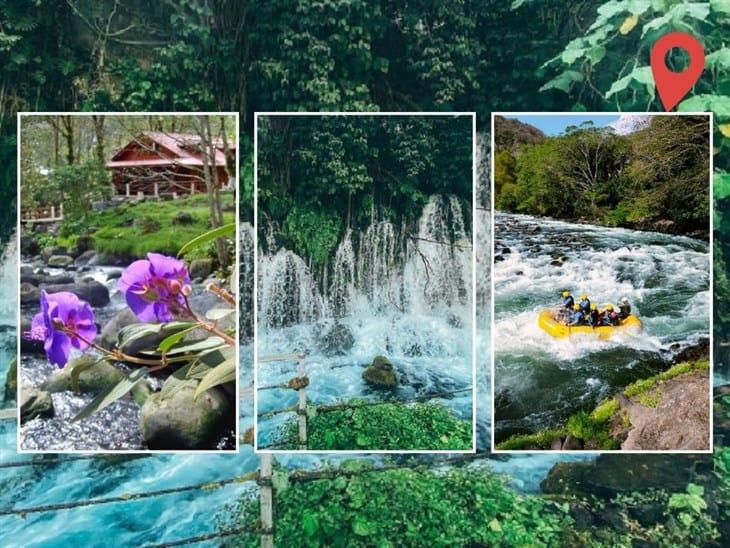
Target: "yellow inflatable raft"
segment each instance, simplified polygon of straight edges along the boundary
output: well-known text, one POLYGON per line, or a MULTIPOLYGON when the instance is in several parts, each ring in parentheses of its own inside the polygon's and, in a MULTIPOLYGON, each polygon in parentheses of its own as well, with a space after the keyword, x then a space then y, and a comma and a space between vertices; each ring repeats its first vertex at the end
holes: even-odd
POLYGON ((606 326, 592 327, 587 325, 575 326, 569 326, 562 324, 555 320, 554 315, 554 310, 543 310, 538 317, 538 326, 554 338, 564 338, 574 334, 592 334, 603 340, 608 339, 616 331, 631 328, 638 330, 642 329, 642 324, 638 317, 630 315, 617 326, 606 326))

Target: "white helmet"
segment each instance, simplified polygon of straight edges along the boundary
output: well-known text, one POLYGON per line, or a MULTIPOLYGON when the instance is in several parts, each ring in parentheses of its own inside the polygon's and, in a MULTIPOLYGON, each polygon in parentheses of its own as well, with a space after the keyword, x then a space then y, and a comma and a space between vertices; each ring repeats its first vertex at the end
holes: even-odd
POLYGON ((629 302, 628 298, 624 296, 624 297, 621 298, 619 302, 622 304, 628 304, 629 302))

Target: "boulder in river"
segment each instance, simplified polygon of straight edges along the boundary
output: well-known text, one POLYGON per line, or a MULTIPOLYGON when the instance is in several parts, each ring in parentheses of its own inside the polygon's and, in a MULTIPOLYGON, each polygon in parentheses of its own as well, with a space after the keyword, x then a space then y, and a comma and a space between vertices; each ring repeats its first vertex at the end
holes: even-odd
POLYGON ((213 260, 210 258, 200 258, 192 261, 189 266, 189 274, 191 279, 205 279, 212 273, 213 269, 213 260))
POLYGON ((47 266, 55 268, 67 268, 73 265, 74 260, 71 256, 67 255, 52 255, 47 261, 47 266))
POLYGON ((369 384, 378 387, 391 388, 397 386, 397 378, 394 366, 386 356, 376 356, 370 366, 366 368, 362 375, 363 379, 369 384))
POLYGON ((353 347, 355 340, 351 330, 345 325, 339 322, 335 322, 334 324, 325 329, 321 336, 318 339, 317 343, 322 353, 327 357, 344 355, 353 347))
POLYGON ((21 283, 25 282, 37 286, 41 285, 74 283, 74 277, 69 274, 50 275, 39 273, 21 273, 21 283))
POLYGON ((55 255, 66 255, 67 251, 65 247, 59 246, 47 246, 42 249, 40 253, 42 260, 47 263, 50 258, 55 255))
POLYGON ((17 360, 13 359, 10 364, 9 368, 7 372, 5 381, 4 398, 5 402, 11 401, 15 401, 17 397, 17 381, 18 375, 17 360))
POLYGON ((209 448, 211 444, 227 426, 230 404, 222 391, 214 387, 195 399, 194 394, 199 381, 190 379, 173 390, 156 392, 150 396, 142 407, 139 418, 142 435, 148 447, 152 449, 202 449, 209 448))
POLYGON ((94 307, 106 306, 110 300, 108 289, 102 284, 92 279, 88 278, 72 284, 58 284, 50 285, 45 288, 48 293, 52 293, 66 291, 76 294, 81 299, 87 302, 94 307))
POLYGON ((53 401, 50 393, 38 389, 29 385, 23 385, 19 402, 21 423, 23 423, 38 417, 48 417, 54 415, 53 401))
POLYGON ((32 236, 25 234, 21 235, 20 242, 20 250, 22 255, 29 257, 33 256, 38 255, 40 251, 40 247, 36 239, 32 236))
POLYGON ((23 281, 20 285, 20 305, 33 304, 38 304, 40 299, 40 289, 32 284, 23 281))
POLYGON ((88 266, 94 257, 96 257, 96 252, 92 250, 86 250, 81 253, 74 261, 74 265, 78 267, 83 266, 88 266))
POLYGON ((55 371, 45 379, 41 386, 41 390, 51 393, 73 390, 71 377, 73 369, 77 367, 85 368, 78 377, 78 388, 81 393, 97 394, 106 388, 122 380, 125 376, 119 369, 106 360, 100 361, 91 355, 83 355, 69 361, 64 368, 55 371))

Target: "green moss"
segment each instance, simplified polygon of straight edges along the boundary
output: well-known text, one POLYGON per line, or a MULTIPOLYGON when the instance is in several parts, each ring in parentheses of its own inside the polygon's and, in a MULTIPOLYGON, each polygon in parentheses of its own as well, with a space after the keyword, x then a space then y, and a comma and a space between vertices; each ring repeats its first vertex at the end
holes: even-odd
POLYGON ((567 434, 567 429, 555 429, 551 430, 543 430, 536 433, 528 434, 515 435, 497 444, 496 448, 500 450, 525 450, 533 448, 543 449, 551 449, 553 440, 565 437, 567 434))
POLYGON ((600 407, 599 420, 593 418, 593 413, 579 412, 569 418, 566 427, 569 433, 574 437, 583 441, 587 448, 594 448, 607 450, 619 448, 619 443, 610 436, 609 429, 609 420, 613 414, 608 415, 607 411, 613 407, 607 402, 600 407))
MULTIPOLYGON (((427 403, 408 404, 392 403, 358 406, 359 400, 347 402, 354 406, 346 409, 315 413, 308 419, 308 449, 337 450, 356 449, 387 450, 463 450, 472 448, 472 423, 459 418, 449 409, 439 404, 427 403)), ((297 420, 292 420, 285 426, 285 438, 294 446, 298 431, 297 420)))
POLYGON ((606 423, 620 408, 620 404, 616 398, 611 398, 604 401, 593 410, 590 415, 591 420, 597 423, 606 423))
MULTIPOLYGON (((209 211, 206 194, 199 194, 171 201, 160 201, 152 200, 136 203, 128 202, 116 207, 90 213, 81 224, 79 221, 62 225, 56 244, 71 248, 75 243, 76 235, 88 233, 93 237, 95 251, 102 254, 128 259, 142 258, 149 252, 157 252, 174 256, 185 243, 209 229, 209 211), (190 213, 193 222, 185 224, 173 224, 173 220, 181 212, 190 213)), ((233 222, 235 217, 233 195, 228 192, 221 195, 224 208, 224 221, 228 223, 233 222)), ((207 250, 203 250, 201 254, 207 254, 207 250)))
MULTIPOLYGON (((283 470, 275 474, 275 515, 274 546, 562 546, 572 529, 568 505, 557 504, 537 495, 520 495, 486 467, 452 468, 444 472, 410 468, 371 472, 360 463, 353 469, 344 462, 342 475, 334 474, 329 478, 299 482, 288 482, 283 470)), ((229 529, 236 527, 257 527, 260 514, 259 498, 242 497, 238 504, 228 510, 227 523, 220 526, 229 529)), ((259 536, 243 534, 231 539, 232 546, 259 546, 259 536)))
POLYGON ((624 391, 624 395, 629 398, 639 396, 646 393, 650 390, 660 381, 666 381, 677 377, 681 375, 696 371, 705 371, 709 370, 709 360, 700 360, 695 362, 684 362, 673 366, 668 370, 646 379, 642 379, 635 382, 626 387, 624 391))

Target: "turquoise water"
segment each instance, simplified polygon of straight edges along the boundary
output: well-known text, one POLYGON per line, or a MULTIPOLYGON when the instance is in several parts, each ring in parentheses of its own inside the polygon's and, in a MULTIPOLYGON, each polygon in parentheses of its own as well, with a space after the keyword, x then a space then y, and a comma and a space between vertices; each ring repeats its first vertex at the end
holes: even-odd
MULTIPOLYGON (((216 515, 237 497, 256 487, 253 481, 241 484, 233 484, 214 490, 201 490, 139 500, 92 506, 20 516, 0 516, 0 545, 4 547, 77 546, 135 546, 172 541, 216 531, 216 515)), ((255 470, 259 460, 250 447, 243 445, 238 455, 198 454, 157 455, 111 461, 99 458, 43 466, 0 468, 0 510, 83 500, 185 486, 228 479, 255 470)), ((8 365, 15 352, 15 290, 17 282, 14 244, 10 244, 0 268, 0 325, 9 326, 0 331, 0 379, 4 379, 8 365)), ((540 482, 557 458, 553 455, 534 455, 492 462, 495 469, 510 476, 515 486, 526 491, 537 491, 540 482)), ((489 358, 486 332, 480 326, 478 372, 478 430, 480 448, 486 448, 489 432, 489 399, 482 395, 487 394, 489 358)), ((16 452, 16 421, 0 421, 0 465, 40 458, 16 452)), ((276 456, 279 463, 289 468, 314 467, 323 464, 324 458, 314 455, 276 456)), ((241 348, 241 386, 250 386, 252 381, 252 357, 250 344, 241 348)), ((242 432, 252 424, 252 400, 242 399, 240 406, 242 432)), ((195 546, 217 545, 212 541, 195 546)))
POLYGON ((666 368, 666 361, 683 349, 709 337, 711 307, 709 247, 706 242, 679 236, 570 223, 533 217, 498 213, 495 219, 495 300, 495 437, 498 442, 510 435, 557 427, 572 414, 580 410, 590 411, 599 401, 639 378, 643 378, 666 368), (572 290, 576 298, 585 291, 595 304, 615 303, 624 295, 631 301, 633 311, 643 322, 643 332, 615 334, 606 342, 589 335, 554 339, 537 326, 537 313, 556 304, 563 289, 572 290))

